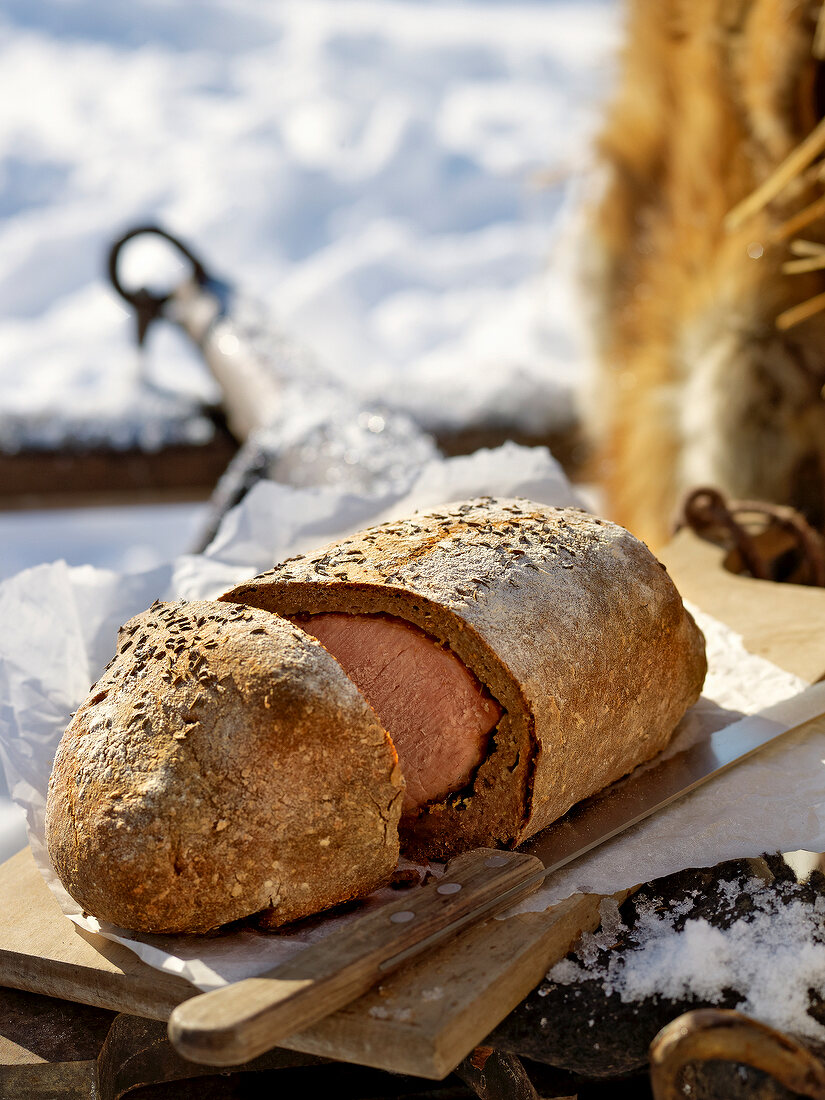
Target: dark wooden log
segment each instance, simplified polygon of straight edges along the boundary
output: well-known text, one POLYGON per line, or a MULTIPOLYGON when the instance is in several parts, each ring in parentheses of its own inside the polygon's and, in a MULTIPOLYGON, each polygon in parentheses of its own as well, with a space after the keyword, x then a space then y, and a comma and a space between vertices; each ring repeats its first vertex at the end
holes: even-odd
POLYGON ((282 1049, 273 1050, 262 1057, 219 1074, 213 1067, 201 1066, 180 1058, 168 1042, 165 1023, 6 988, 0 988, 0 1098, 7 1100, 119 1100, 126 1095, 141 1100, 246 1100, 258 1096, 330 1095, 339 1100, 473 1100, 475 1094, 454 1075, 442 1083, 402 1076, 282 1049))
POLYGON ((212 439, 202 444, 168 446, 156 451, 145 451, 134 448, 124 450, 102 447, 59 450, 24 450, 16 453, 0 452, 0 510, 149 503, 207 499, 237 449, 237 444, 225 427, 218 423, 212 439))

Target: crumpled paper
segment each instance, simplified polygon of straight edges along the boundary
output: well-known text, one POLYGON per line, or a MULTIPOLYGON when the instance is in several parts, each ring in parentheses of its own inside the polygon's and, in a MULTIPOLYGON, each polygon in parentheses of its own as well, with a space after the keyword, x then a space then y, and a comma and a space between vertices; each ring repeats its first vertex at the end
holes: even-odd
MULTIPOLYGON (((159 598, 209 598, 280 559, 346 535, 366 525, 474 495, 523 496, 552 505, 578 504, 576 494, 547 450, 508 446, 424 466, 413 486, 380 498, 355 496, 335 489, 296 489, 262 481, 227 518, 205 555, 185 556, 151 572, 124 576, 90 567, 72 568, 61 562, 28 570, 0 585, 0 621, 9 625, 0 635, 0 755, 14 799, 26 809, 30 842, 36 861, 67 915, 83 928, 125 944, 152 966, 180 975, 205 990, 266 971, 353 918, 353 914, 317 917, 294 930, 266 934, 248 930, 205 936, 154 936, 134 934, 84 916, 57 880, 48 863, 44 841, 45 796, 52 759, 62 730, 113 652, 118 625, 159 598)), ((671 871, 776 849, 825 848, 825 733, 794 741, 791 734, 780 750, 768 751, 560 873, 519 908, 535 911, 578 890, 610 893, 671 871)), ((800 691, 804 682, 745 651, 740 640, 726 628, 701 615, 709 646, 711 669, 702 700, 687 715, 678 734, 680 745, 800 691)), ((381 890, 363 905, 374 907, 393 892, 381 890)))

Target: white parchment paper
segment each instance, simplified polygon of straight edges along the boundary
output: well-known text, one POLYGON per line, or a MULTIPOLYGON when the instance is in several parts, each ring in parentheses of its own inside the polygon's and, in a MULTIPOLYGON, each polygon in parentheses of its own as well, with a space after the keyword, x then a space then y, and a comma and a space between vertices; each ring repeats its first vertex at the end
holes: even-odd
MULTIPOLYGON (((127 945, 149 964, 209 989, 265 971, 352 918, 352 914, 315 918, 288 932, 266 933, 244 930, 205 936, 138 936, 84 916, 51 872, 44 846, 45 795, 54 752, 65 725, 112 654, 118 625, 159 598, 208 598, 286 556, 307 550, 372 523, 473 495, 519 495, 550 504, 579 504, 555 460, 544 450, 509 446, 424 467, 412 489, 378 499, 348 495, 333 489, 299 490, 263 482, 226 519, 206 555, 184 557, 151 572, 124 576, 88 567, 70 568, 61 562, 29 570, 0 585, 0 750, 12 795, 26 810, 30 843, 38 865, 68 917, 84 928, 127 945)), ((825 849, 825 734, 789 739, 778 750, 764 753, 556 876, 520 908, 536 910, 579 890, 609 893, 679 869, 779 849, 825 849)), ((677 737, 680 746, 799 691, 803 682, 745 651, 735 634, 704 616, 698 616, 709 642, 710 672, 702 700, 687 714, 677 737)), ((383 890, 363 904, 373 906, 396 893, 383 890)))

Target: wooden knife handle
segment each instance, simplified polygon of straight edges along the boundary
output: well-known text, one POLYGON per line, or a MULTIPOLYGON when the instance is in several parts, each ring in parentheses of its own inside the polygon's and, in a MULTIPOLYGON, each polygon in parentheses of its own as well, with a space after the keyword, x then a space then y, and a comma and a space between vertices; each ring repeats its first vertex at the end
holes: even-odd
POLYGON ((169 1038, 182 1056, 205 1065, 224 1066, 239 1065, 269 1050, 287 1036, 303 1030, 367 992, 381 978, 428 947, 511 906, 533 891, 543 879, 546 868, 538 858, 520 853, 477 848, 450 861, 443 878, 367 914, 264 975, 247 979, 195 997, 175 1007, 169 1021, 169 1038))

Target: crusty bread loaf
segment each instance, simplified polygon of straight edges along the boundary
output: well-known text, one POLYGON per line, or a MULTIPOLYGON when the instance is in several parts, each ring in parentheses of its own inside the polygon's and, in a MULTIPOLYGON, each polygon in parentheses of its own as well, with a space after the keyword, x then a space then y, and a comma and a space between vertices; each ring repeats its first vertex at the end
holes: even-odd
POLYGON ((570 807, 654 756, 666 745, 684 711, 698 698, 706 670, 703 638, 664 569, 643 544, 623 529, 575 509, 556 509, 524 501, 481 498, 371 528, 310 555, 292 559, 223 595, 222 600, 295 617, 331 612, 393 616, 413 624, 456 654, 504 709, 485 758, 466 787, 401 819, 403 845, 410 854, 441 858, 475 845, 515 845, 563 815, 570 807))
POLYGON ((398 860, 398 822, 403 786, 393 746, 363 698, 324 647, 291 624, 271 614, 226 603, 155 604, 122 628, 116 656, 66 730, 55 759, 47 806, 47 844, 54 867, 70 894, 91 914, 121 926, 151 932, 202 932, 265 909, 271 925, 293 920, 373 890, 390 878, 398 860))
MULTIPOLYGON (((157 604, 122 628, 116 657, 73 719, 57 751, 47 806, 47 843, 56 871, 71 894, 89 913, 122 926, 150 932, 202 932, 256 912, 272 927, 369 892, 390 878, 399 852, 399 828, 408 855, 442 858, 476 845, 515 845, 663 748, 684 711, 698 696, 706 669, 703 639, 661 564, 629 532, 577 510, 551 508, 524 501, 481 498, 366 530, 310 556, 295 558, 225 594, 220 602, 157 604), (440 668, 454 661, 467 698, 449 718, 461 735, 461 716, 475 699, 477 762, 440 796, 410 799, 401 817, 404 784, 395 749, 371 705, 330 652, 311 636, 313 615, 326 615, 326 638, 341 629, 341 616, 363 616, 351 637, 364 639, 380 620, 379 667, 386 638, 402 635, 404 677, 427 666, 429 649, 440 647, 440 668)), ((394 703, 424 698, 399 684, 394 703)))

